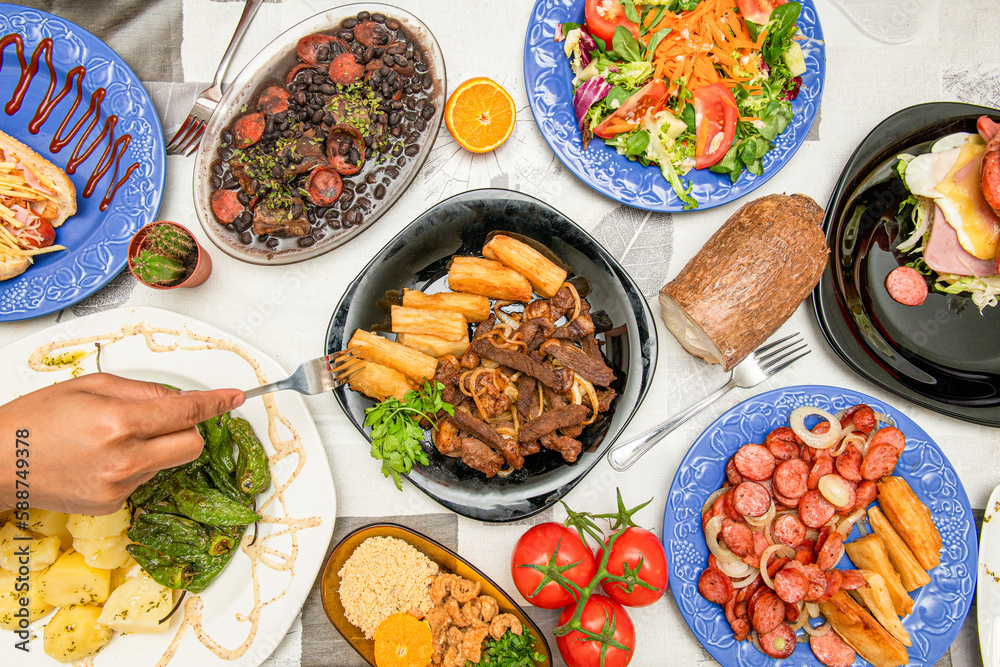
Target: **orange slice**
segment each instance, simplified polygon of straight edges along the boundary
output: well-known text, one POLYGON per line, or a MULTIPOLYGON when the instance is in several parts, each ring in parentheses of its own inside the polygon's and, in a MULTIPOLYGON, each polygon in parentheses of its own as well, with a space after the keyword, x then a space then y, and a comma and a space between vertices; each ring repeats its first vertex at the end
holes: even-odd
POLYGON ((374 654, 377 667, 426 667, 430 664, 433 654, 432 636, 428 623, 417 619, 407 613, 398 613, 390 616, 379 624, 374 635, 374 654))
POLYGON ((462 83, 447 100, 444 117, 448 130, 460 145, 472 152, 483 153, 493 150, 505 142, 511 134, 515 123, 516 111, 513 99, 505 89, 491 79, 484 77, 477 77, 462 83))

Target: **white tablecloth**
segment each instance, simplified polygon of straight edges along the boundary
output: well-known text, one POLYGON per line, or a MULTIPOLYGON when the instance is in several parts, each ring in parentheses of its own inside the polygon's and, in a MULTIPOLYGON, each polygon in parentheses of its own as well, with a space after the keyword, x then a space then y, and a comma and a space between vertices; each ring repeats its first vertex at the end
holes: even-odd
MULTIPOLYGON (((514 95, 518 116, 512 139, 492 153, 476 156, 460 148, 442 126, 425 167, 395 206, 371 228, 347 245, 308 262, 282 267, 253 267, 215 251, 213 277, 202 287, 161 292, 140 287, 127 273, 83 303, 55 315, 0 326, 0 346, 70 317, 120 305, 151 305, 191 315, 252 341, 290 369, 306 358, 323 354, 327 321, 349 282, 387 241, 422 211, 453 194, 480 187, 507 187, 542 199, 575 220, 617 255, 641 287, 658 319, 657 293, 741 203, 686 214, 652 214, 620 205, 595 193, 566 170, 547 147, 531 115, 523 85, 522 48, 532 0, 396 0, 398 4, 419 17, 433 30, 445 54, 449 92, 471 76, 490 76, 514 95)), ((826 87, 818 119, 809 138, 787 166, 753 195, 802 192, 824 205, 853 149, 881 119, 908 105, 946 99, 1000 107, 1000 42, 997 38, 995 0, 923 1, 816 0, 826 40, 826 87)), ((955 420, 910 405, 854 374, 828 347, 807 301, 781 330, 803 332, 813 354, 754 390, 733 392, 677 430, 628 473, 618 474, 603 460, 566 499, 572 508, 612 511, 617 487, 622 487, 629 505, 655 498, 635 519, 659 534, 667 489, 689 444, 714 418, 753 393, 793 384, 831 384, 869 393, 898 407, 928 431, 956 467, 974 508, 982 509, 1000 476, 1000 431, 955 420)), ((160 111, 168 138, 186 114, 195 95, 210 80, 244 4, 233 0, 132 3, 96 2, 65 2, 32 2, 81 23, 112 44, 143 77, 160 111)), ((509 571, 510 550, 526 524, 564 517, 559 508, 517 524, 490 525, 454 516, 408 484, 398 493, 368 456, 368 447, 329 395, 306 398, 327 448, 338 493, 338 536, 374 517, 387 517, 442 538, 509 591, 514 591, 509 571)), ((659 358, 651 389, 624 436, 637 435, 724 383, 722 370, 689 356, 657 320, 659 358)), ((655 605, 631 612, 638 633, 634 666, 665 664, 664 647, 670 645, 670 665, 713 662, 685 625, 670 595, 655 605)), ((352 664, 359 661, 320 616, 314 599, 266 665, 352 664)), ((283 30, 331 5, 313 0, 281 0, 263 4, 234 60, 229 79, 263 46, 283 30)), ((168 157, 165 194, 158 218, 186 222, 214 252, 198 225, 192 203, 192 158, 168 157)), ((974 605, 970 617, 942 664, 974 665, 980 662, 974 605)), ((551 629, 554 615, 536 611, 532 612, 551 629)))

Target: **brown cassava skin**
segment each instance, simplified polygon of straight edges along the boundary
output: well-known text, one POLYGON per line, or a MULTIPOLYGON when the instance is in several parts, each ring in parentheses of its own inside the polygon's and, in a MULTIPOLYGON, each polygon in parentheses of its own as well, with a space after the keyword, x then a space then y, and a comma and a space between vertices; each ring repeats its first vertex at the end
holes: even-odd
POLYGON ((729 370, 772 335, 790 316, 816 285, 826 265, 828 249, 821 225, 824 213, 822 208, 807 195, 768 195, 745 204, 716 232, 676 278, 661 289, 661 303, 664 295, 676 302, 704 331, 722 352, 725 370, 729 370))

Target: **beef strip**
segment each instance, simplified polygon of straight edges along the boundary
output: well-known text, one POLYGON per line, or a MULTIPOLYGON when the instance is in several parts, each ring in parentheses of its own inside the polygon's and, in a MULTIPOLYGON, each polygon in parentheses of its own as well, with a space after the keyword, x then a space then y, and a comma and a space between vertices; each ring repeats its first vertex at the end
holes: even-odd
POLYGON ((502 390, 497 388, 491 374, 481 373, 477 375, 469 374, 464 383, 465 390, 470 394, 475 394, 478 398, 478 405, 485 416, 494 417, 502 414, 510 408, 512 401, 502 390), (470 386, 473 382, 472 377, 476 386, 470 386))
POLYGON ((553 321, 558 320, 574 307, 575 303, 572 293, 568 287, 562 286, 557 292, 549 301, 550 314, 553 321))
POLYGON ((563 365, 573 370, 583 378, 592 383, 606 388, 614 379, 613 371, 601 360, 597 360, 570 344, 565 344, 555 339, 549 339, 538 348, 542 353, 550 355, 563 365))
POLYGON ((571 321, 564 325, 556 327, 551 337, 576 340, 595 332, 594 324, 589 314, 590 308, 589 303, 585 300, 581 300, 581 307, 579 315, 571 321))
POLYGON ((603 356, 601 351, 600 344, 597 340, 594 334, 588 334, 580 340, 583 351, 590 357, 603 361, 603 356))
POLYGON ((522 374, 518 382, 518 392, 517 411, 522 421, 526 421, 531 418, 532 407, 536 405, 535 396, 536 379, 529 375, 522 374))
POLYGON ((617 392, 613 389, 598 390, 596 391, 598 402, 598 412, 601 413, 606 412, 610 407, 612 400, 617 396, 617 392))
POLYGON ((434 377, 435 381, 440 383, 445 387, 442 391, 442 397, 445 402, 454 404, 460 380, 461 372, 453 358, 446 358, 439 363, 434 377))
POLYGON ((548 301, 540 299, 538 299, 529 303, 524 310, 523 317, 525 321, 531 319, 540 318, 552 320, 551 311, 548 301))
POLYGON ((283 152, 288 161, 284 169, 285 178, 289 179, 307 172, 318 166, 324 166, 328 164, 324 148, 324 140, 315 136, 315 130, 310 129, 304 132, 289 146, 283 152))
POLYGON ((582 450, 582 444, 573 438, 565 436, 559 436, 554 433, 550 433, 539 438, 542 446, 560 453, 565 461, 573 464, 577 459, 582 450))
POLYGON ((459 428, 472 434, 503 455, 508 464, 515 469, 520 469, 524 462, 519 450, 517 442, 502 437, 493 427, 464 410, 456 409, 454 416, 450 418, 459 428))
POLYGON ((282 237, 306 236, 312 227, 305 216, 305 209, 300 199, 294 199, 302 212, 299 217, 292 218, 290 210, 285 208, 271 209, 264 205, 257 206, 254 212, 253 225, 253 233, 257 235, 272 235, 282 237))
POLYGON ((578 425, 588 417, 590 409, 585 405, 572 404, 550 410, 524 424, 519 431, 519 442, 530 442, 538 439, 542 436, 561 428, 578 425))
POLYGON ((519 443, 519 450, 522 456, 527 456, 535 454, 540 451, 540 447, 538 441, 533 441, 529 443, 519 443))
POLYGON ((549 386, 559 393, 566 393, 573 384, 573 373, 568 369, 556 369, 547 363, 541 363, 524 354, 511 349, 505 349, 498 348, 488 341, 480 339, 472 342, 469 349, 477 354, 532 376, 545 385, 549 386))
MULTIPOLYGON (((488 318, 482 322, 477 326, 473 336, 473 340, 477 340, 483 338, 494 326, 497 320, 495 314, 490 314, 488 318)), ((463 355, 459 364, 464 368, 469 369, 474 369, 480 365, 480 355, 473 351, 470 346, 463 355)))
POLYGON ((504 458, 484 443, 476 438, 460 438, 460 459, 468 466, 485 474, 488 478, 494 476, 500 469, 504 462, 504 458))
POLYGON ((521 338, 525 343, 528 350, 536 350, 546 339, 552 335, 555 329, 555 325, 548 318, 533 318, 527 320, 522 323, 518 330, 521 338))

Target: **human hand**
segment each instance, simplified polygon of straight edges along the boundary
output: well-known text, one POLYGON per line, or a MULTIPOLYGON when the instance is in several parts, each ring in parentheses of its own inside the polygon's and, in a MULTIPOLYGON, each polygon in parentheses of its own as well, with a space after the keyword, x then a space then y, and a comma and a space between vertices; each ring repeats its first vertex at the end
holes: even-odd
POLYGON ((102 372, 78 377, 32 392, 0 406, 0 507, 14 508, 21 489, 32 508, 93 515, 109 514, 119 509, 134 489, 160 470, 190 462, 199 456, 204 444, 195 424, 241 406, 246 396, 238 388, 196 392, 179 392, 156 383, 129 380, 102 372), (27 450, 27 467, 17 468, 17 450, 27 450), (16 471, 27 470, 19 486, 16 471), (16 444, 18 438, 29 445, 16 444))

